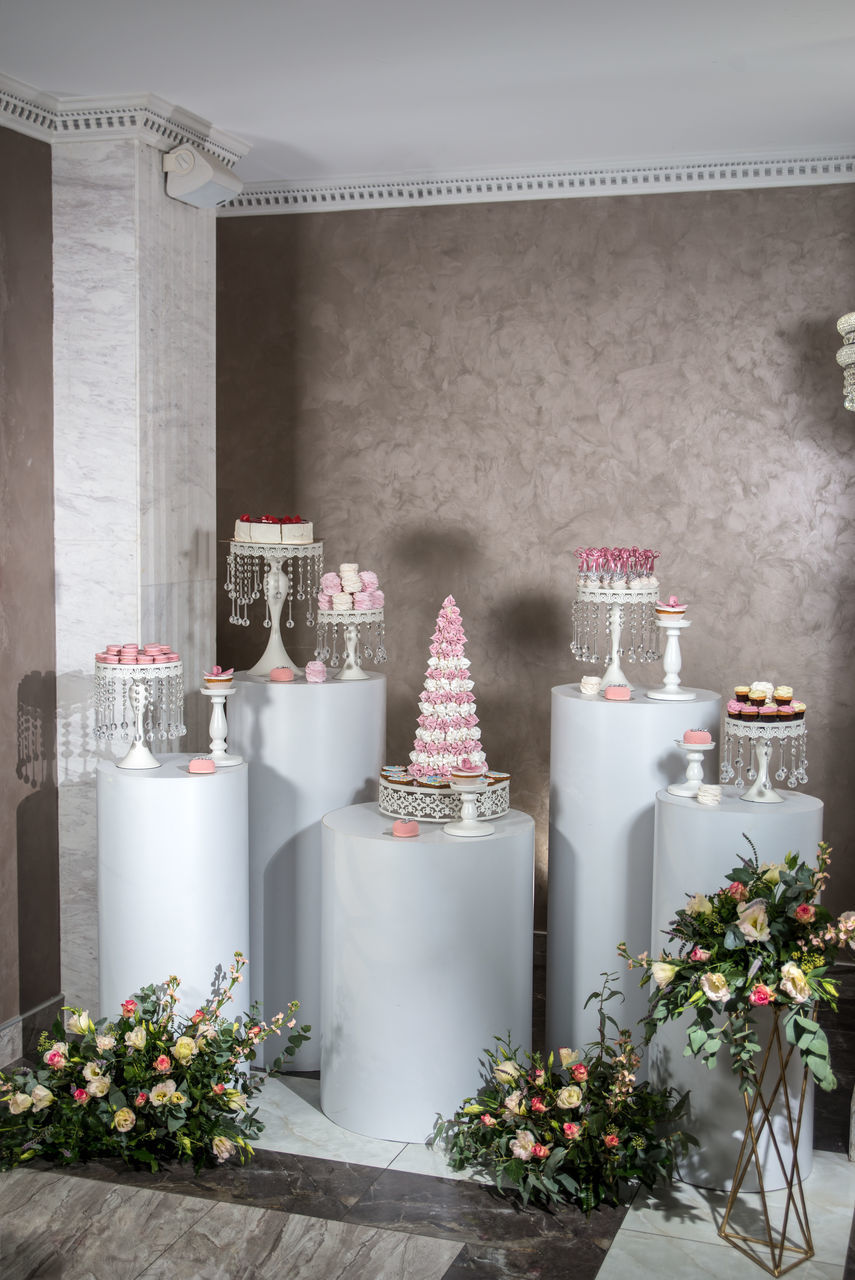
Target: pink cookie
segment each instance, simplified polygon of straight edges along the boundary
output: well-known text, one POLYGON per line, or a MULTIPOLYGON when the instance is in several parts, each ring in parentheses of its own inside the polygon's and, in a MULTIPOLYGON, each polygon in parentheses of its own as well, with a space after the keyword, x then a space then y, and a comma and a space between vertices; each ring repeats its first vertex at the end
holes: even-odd
POLYGON ((628 686, 622 685, 610 685, 605 688, 603 695, 606 700, 623 701, 629 701, 631 698, 631 692, 628 686))
POLYGON ((285 683, 293 681, 294 677, 294 673, 290 668, 284 667, 278 667, 271 670, 270 675, 270 682, 285 683))
POLYGON ((394 822, 392 830, 393 836, 401 838, 412 838, 419 835, 419 824, 415 821, 407 821, 399 819, 394 822))
POLYGON ((193 774, 211 774, 216 772, 214 761, 204 757, 198 757, 191 760, 188 765, 188 771, 193 774))

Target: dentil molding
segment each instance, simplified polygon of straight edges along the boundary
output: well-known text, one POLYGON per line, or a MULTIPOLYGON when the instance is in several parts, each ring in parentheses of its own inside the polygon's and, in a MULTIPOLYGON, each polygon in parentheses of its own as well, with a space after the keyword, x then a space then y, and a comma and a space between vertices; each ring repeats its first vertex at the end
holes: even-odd
POLYGON ((249 150, 249 144, 234 136, 215 128, 206 121, 151 94, 120 96, 109 99, 70 97, 59 97, 40 91, 0 74, 0 124, 49 142, 83 142, 112 137, 142 140, 158 150, 166 151, 186 142, 212 155, 229 168, 233 167, 249 150))
POLYGON ((312 183, 293 182, 246 184, 240 196, 218 208, 218 216, 244 216, 248 215, 565 198, 628 194, 809 185, 855 182, 855 155, 823 155, 744 159, 652 162, 648 164, 603 166, 549 171, 516 171, 421 177, 373 177, 312 183))

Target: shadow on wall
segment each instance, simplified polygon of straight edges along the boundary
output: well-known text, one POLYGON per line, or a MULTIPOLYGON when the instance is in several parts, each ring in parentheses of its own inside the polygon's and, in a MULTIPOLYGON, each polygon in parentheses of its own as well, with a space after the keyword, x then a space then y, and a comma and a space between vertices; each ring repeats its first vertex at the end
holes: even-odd
POLYGON ((24 1055, 34 1048, 40 1032, 49 1026, 61 1007, 58 818, 56 774, 56 673, 33 671, 19 681, 17 713, 18 747, 16 771, 18 778, 32 789, 16 808, 19 972, 19 1006, 23 1017, 22 1033, 24 1055))

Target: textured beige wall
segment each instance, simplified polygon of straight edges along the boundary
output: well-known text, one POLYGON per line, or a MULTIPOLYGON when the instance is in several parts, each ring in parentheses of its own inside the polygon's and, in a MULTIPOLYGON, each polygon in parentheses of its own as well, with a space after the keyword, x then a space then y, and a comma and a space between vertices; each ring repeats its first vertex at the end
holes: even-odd
MULTIPOLYGON (((855 418, 842 407, 835 318, 855 305, 855 186, 683 194, 224 220, 219 223, 219 534, 225 538, 240 511, 298 508, 314 520, 330 566, 351 559, 377 570, 388 597, 389 760, 407 759, 429 636, 441 598, 453 592, 463 613, 489 763, 513 771, 512 802, 537 818, 541 922, 546 851, 550 688, 585 673, 569 654, 569 613, 577 544, 635 544, 660 548, 662 587, 689 600, 694 625, 684 644, 683 682, 726 692, 736 680, 762 677, 793 684, 810 707, 809 791, 827 802, 826 832, 837 848, 835 900, 854 904, 851 666, 855 418)), ((244 667, 261 647, 260 626, 249 635, 229 626, 221 590, 220 658, 244 667)))

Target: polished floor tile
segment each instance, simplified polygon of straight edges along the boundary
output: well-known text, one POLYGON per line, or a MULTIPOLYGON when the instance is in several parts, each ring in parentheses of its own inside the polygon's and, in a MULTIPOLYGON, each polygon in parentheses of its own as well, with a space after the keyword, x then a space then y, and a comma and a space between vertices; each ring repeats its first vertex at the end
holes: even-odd
POLYGON ((263 1144, 266 1149, 312 1156, 324 1156, 338 1160, 385 1168, 401 1153, 406 1144, 361 1136, 337 1126, 324 1115, 320 1107, 320 1082, 315 1079, 297 1076, 270 1077, 264 1085, 257 1104, 260 1118, 264 1124, 263 1144))
MULTIPOLYGON (((597 1280, 638 1280, 640 1274, 656 1275, 661 1280, 738 1280, 761 1280, 764 1273, 755 1263, 724 1243, 716 1245, 671 1237, 661 1237, 634 1231, 625 1231, 618 1235, 598 1275, 597 1280)), ((791 1273, 796 1280, 843 1280, 843 1263, 836 1264, 810 1259, 791 1273)))

